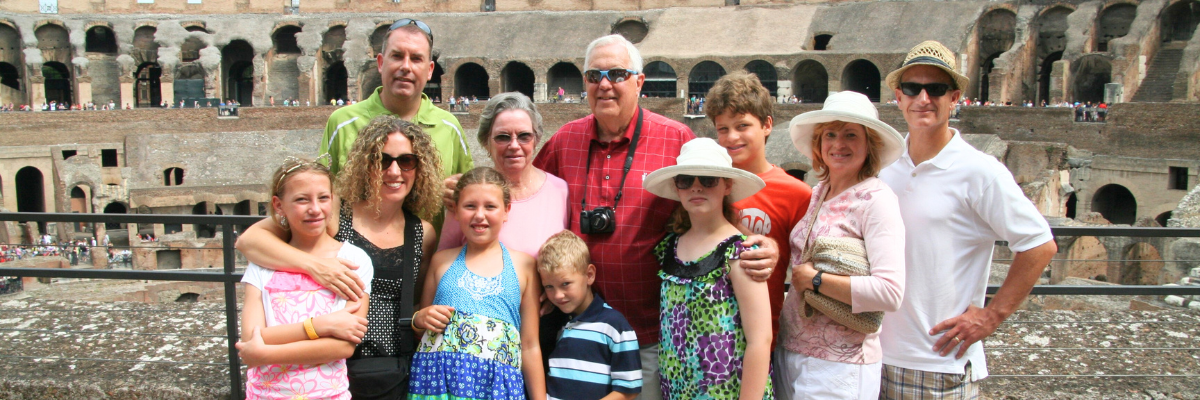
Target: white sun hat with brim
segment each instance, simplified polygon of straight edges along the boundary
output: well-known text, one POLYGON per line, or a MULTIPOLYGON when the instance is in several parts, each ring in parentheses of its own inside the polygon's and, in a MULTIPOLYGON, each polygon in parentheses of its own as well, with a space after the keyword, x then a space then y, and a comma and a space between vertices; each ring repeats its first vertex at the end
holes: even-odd
POLYGON ((897 130, 878 119, 878 111, 873 103, 863 94, 851 91, 843 91, 828 96, 821 110, 807 112, 794 117, 790 123, 789 130, 794 145, 799 152, 810 159, 814 159, 812 140, 815 126, 821 123, 839 121, 860 124, 876 132, 883 145, 878 155, 881 169, 896 161, 906 150, 905 140, 897 130))
POLYGON ((661 168, 650 173, 643 181, 643 187, 648 191, 660 197, 680 201, 673 177, 679 175, 706 176, 729 178, 733 180, 731 200, 735 202, 755 194, 765 186, 765 182, 757 176, 747 171, 732 167, 732 160, 726 149, 710 138, 696 138, 683 145, 676 165, 661 168))

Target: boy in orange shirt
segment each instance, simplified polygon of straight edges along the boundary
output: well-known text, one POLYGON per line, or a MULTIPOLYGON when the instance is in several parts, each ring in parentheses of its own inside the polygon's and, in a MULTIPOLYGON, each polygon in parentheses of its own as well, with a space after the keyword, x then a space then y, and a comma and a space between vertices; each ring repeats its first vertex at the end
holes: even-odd
POLYGON ((735 167, 755 174, 766 182, 766 187, 754 195, 734 203, 742 226, 751 233, 764 235, 776 240, 781 255, 768 281, 774 337, 778 334, 778 318, 782 308, 786 276, 791 264, 789 236, 792 230, 806 213, 812 191, 809 185, 789 175, 782 169, 768 162, 765 153, 765 145, 770 136, 773 125, 773 104, 769 92, 754 74, 742 71, 726 75, 718 80, 707 94, 704 112, 716 127, 718 143, 727 149, 735 167))

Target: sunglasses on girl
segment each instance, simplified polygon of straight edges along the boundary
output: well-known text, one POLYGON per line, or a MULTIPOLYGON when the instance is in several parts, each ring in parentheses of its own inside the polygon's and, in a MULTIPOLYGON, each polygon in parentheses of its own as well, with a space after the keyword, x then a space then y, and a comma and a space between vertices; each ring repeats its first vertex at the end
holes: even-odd
POLYGON ((604 70, 592 69, 584 72, 584 77, 587 82, 595 84, 601 83, 602 79, 607 78, 610 82, 614 84, 623 82, 631 77, 639 74, 638 72, 630 69, 618 69, 604 70))
POLYGON ((914 97, 918 96, 923 89, 931 97, 939 97, 945 95, 950 89, 950 85, 943 83, 936 83, 922 84, 911 82, 901 82, 899 85, 902 93, 908 96, 914 97))
POLYGON ((415 25, 428 36, 432 42, 433 35, 429 26, 423 22, 419 20, 405 18, 396 21, 389 27, 388 32, 390 32, 408 25, 415 25))
POLYGON ((696 180, 699 179, 700 185, 706 188, 712 188, 716 186, 719 179, 719 177, 707 176, 694 176, 681 174, 674 177, 675 188, 683 190, 691 188, 696 180))
POLYGON ((397 163, 402 171, 411 171, 418 167, 419 159, 415 154, 410 153, 404 154, 394 157, 385 153, 381 153, 381 169, 386 170, 390 168, 393 162, 397 163))
MULTIPOLYGON (((507 146, 513 141, 513 135, 504 133, 493 136, 492 140, 499 146, 507 146)), ((516 135, 516 139, 519 144, 525 145, 533 142, 535 138, 534 134, 530 132, 521 132, 516 135)))

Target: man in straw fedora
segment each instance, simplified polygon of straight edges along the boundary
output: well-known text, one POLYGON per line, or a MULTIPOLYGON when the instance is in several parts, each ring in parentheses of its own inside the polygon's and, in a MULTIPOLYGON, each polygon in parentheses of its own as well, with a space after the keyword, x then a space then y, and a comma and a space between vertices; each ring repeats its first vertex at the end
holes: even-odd
POLYGON ((955 53, 936 41, 926 41, 912 48, 901 67, 887 76, 886 83, 892 88, 909 129, 906 152, 879 175, 897 195, 908 236, 905 247, 906 275, 906 295, 898 311, 886 315, 882 326, 883 372, 880 398, 974 399, 979 395, 978 381, 988 376, 982 341, 1019 307, 1058 249, 1046 221, 1031 203, 1003 164, 970 146, 949 123, 950 114, 970 80, 956 70, 955 53), (1006 240, 1015 255, 1005 281, 985 308, 984 299, 994 245, 996 240, 1006 240))

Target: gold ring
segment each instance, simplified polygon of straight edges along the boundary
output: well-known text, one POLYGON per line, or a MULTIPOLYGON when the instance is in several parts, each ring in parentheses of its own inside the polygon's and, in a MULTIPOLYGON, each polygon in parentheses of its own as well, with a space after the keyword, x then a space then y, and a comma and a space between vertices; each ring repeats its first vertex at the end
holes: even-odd
POLYGON ((962 340, 958 337, 957 336, 952 339, 956 341, 957 342, 961 342, 962 340))

